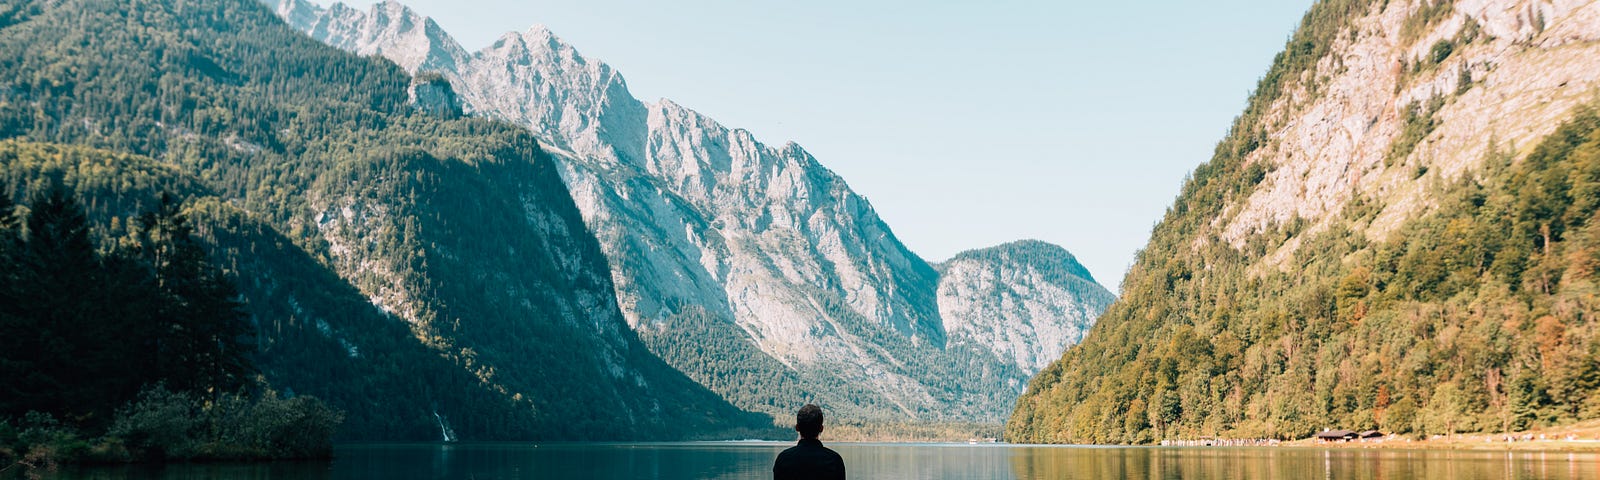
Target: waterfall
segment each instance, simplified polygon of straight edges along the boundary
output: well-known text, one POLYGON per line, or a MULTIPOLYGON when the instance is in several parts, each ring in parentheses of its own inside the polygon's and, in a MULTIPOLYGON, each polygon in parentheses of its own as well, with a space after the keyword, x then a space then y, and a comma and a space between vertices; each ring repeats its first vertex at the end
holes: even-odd
POLYGON ((438 422, 441 430, 442 441, 447 442, 457 442, 457 437, 449 425, 447 419, 439 414, 436 410, 433 414, 438 422))

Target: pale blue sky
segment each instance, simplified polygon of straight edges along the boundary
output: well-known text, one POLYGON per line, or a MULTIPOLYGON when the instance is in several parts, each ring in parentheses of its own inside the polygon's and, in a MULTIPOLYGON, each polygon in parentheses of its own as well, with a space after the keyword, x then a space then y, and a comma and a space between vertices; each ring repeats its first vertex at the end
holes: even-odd
POLYGON ((1065 246, 1106 286, 1114 289, 1177 192, 1184 175, 1206 159, 1312 0, 984 1, 717 0, 709 1, 584 0, 400 0, 438 22, 472 52, 506 32, 542 23, 589 58, 605 61, 624 75, 634 95, 645 100, 667 98, 713 117, 725 126, 748 129, 767 144, 799 143, 866 197, 909 248, 931 261, 941 261, 958 252, 1024 238, 1038 238, 1065 246))

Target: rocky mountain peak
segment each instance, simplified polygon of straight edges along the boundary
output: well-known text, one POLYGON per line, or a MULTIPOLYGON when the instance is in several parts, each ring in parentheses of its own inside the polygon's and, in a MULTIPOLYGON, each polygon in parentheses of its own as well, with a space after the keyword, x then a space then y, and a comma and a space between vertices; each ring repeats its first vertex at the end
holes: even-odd
POLYGON ((1075 344, 1085 336, 1099 314, 1115 302, 1115 296, 1093 280, 1088 271, 1063 247, 1037 240, 1022 240, 993 247, 962 252, 939 266, 941 274, 937 295, 945 326, 952 338, 980 345, 1002 358, 1008 359, 1031 374, 1040 370, 1059 357, 1068 345, 1075 344))
POLYGON ((1080 264, 1074 255, 1061 246, 1036 239, 1024 239, 988 248, 962 252, 951 258, 951 262, 989 256, 1025 262, 1030 265, 1049 268, 1065 276, 1073 277, 1084 281, 1097 283, 1087 268, 1080 264))
MULTIPOLYGON (((705 384, 731 387, 727 372, 736 371, 744 378, 778 379, 829 396, 861 418, 912 420, 999 420, 1008 411, 1028 374, 1079 336, 1111 297, 1078 267, 1004 265, 1004 261, 1033 261, 1025 255, 973 259, 970 277, 957 277, 944 294, 939 271, 905 247, 860 194, 796 143, 768 147, 749 131, 730 127, 667 99, 647 104, 632 97, 621 75, 602 62, 588 59, 540 25, 509 34, 444 73, 471 113, 505 120, 529 127, 556 156, 565 182, 612 266, 611 277, 625 318, 657 355, 705 384), (1010 303, 980 303, 1017 276, 1026 277, 1030 292, 1011 296, 1010 303), (685 341, 714 350, 690 355, 679 350, 685 341), (1072 275, 1049 275, 1065 267, 1072 275)), ((746 407, 771 413, 773 402, 727 390, 746 407)), ((349 32, 345 36, 400 42, 402 37, 349 32)), ((393 44, 340 46, 391 51, 393 44)), ((764 388, 759 395, 784 396, 782 389, 764 388)), ((370 28, 376 25, 343 22, 348 28, 370 28)))
POLYGON ((576 52, 575 48, 559 39, 552 31, 542 24, 537 23, 532 25, 520 35, 531 45, 535 45, 542 49, 554 52, 576 52))
POLYGON ((323 8, 305 0, 283 0, 275 6, 277 13, 294 27, 327 44, 364 55, 382 55, 409 71, 454 71, 467 56, 465 50, 430 18, 418 14, 403 4, 390 0, 373 5, 364 12, 340 2, 323 8))

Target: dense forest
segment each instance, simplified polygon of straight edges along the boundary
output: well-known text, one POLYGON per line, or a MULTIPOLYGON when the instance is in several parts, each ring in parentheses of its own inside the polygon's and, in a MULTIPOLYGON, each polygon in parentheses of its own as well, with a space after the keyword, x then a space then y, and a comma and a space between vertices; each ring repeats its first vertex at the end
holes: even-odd
MULTIPOLYGON (((1364 234, 1383 207, 1381 197, 1357 197, 1328 229, 1313 232, 1299 219, 1250 238, 1242 249, 1219 240, 1194 242, 1205 226, 1264 177, 1264 166, 1242 160, 1265 140, 1260 116, 1289 79, 1299 79, 1368 1, 1318 1, 1212 159, 1193 174, 1124 282, 1124 293, 1086 340, 1036 377, 1007 427, 1008 441, 1142 443, 1201 436, 1303 438, 1323 428, 1373 429, 1415 435, 1510 431, 1600 417, 1600 329, 1594 317, 1600 256, 1600 115, 1585 107, 1521 158, 1504 144, 1481 167, 1455 180, 1429 180, 1435 206, 1381 240, 1364 234), (1253 268, 1279 244, 1300 235, 1303 242, 1282 268, 1253 268)), ((1435 106, 1413 106, 1397 149, 1424 136, 1435 106)), ((1438 9, 1421 9, 1408 24, 1435 21, 1438 9)))
POLYGON ((128 229, 127 213, 142 211, 160 190, 175 195, 210 261, 222 267, 243 297, 243 309, 256 327, 257 368, 267 383, 287 394, 311 394, 348 413, 341 439, 439 439, 452 433, 464 439, 560 438, 569 439, 668 438, 719 434, 769 422, 734 408, 649 354, 619 319, 603 258, 547 158, 526 130, 485 120, 428 113, 409 102, 412 79, 388 60, 356 56, 325 46, 288 28, 258 1, 137 0, 128 2, 3 0, 0 11, 0 138, 94 147, 99 154, 40 155, 40 161, 7 163, 10 193, 30 191, 53 175, 62 176, 109 236, 128 229))
MULTIPOLYGON (((254 367, 253 327, 229 278, 208 259, 177 199, 166 194, 130 201, 149 206, 141 213, 117 217, 108 225, 94 224, 62 174, 35 178, 16 194, 28 200, 19 206, 9 194, 0 194, 0 380, 0 467, 63 460, 122 461, 155 458, 270 458, 328 456, 339 415, 312 397, 281 398, 260 383, 254 367)), ((115 157, 109 153, 5 141, 0 144, 0 178, 61 155, 115 157)))

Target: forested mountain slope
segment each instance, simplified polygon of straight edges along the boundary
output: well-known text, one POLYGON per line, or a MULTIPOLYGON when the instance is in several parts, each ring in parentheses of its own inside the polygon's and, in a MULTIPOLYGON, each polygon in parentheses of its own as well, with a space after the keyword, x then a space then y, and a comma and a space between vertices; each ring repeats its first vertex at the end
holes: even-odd
POLYGON ((4 165, 11 196, 46 177, 67 177, 110 230, 121 205, 143 201, 156 189, 182 194, 216 258, 236 279, 257 325, 264 373, 276 389, 313 393, 348 411, 350 439, 437 439, 446 420, 461 438, 635 439, 718 433, 752 420, 645 350, 617 308, 605 258, 580 217, 553 163, 524 129, 481 119, 461 118, 411 103, 411 76, 386 60, 359 57, 321 44, 287 27, 266 5, 246 0, 0 1, 0 137, 102 148, 88 153, 65 146, 39 167, 13 159, 4 165))
POLYGON ((1302 438, 1323 428, 1378 429, 1398 433, 1500 431, 1600 417, 1600 343, 1596 341, 1596 206, 1600 199, 1600 123, 1592 108, 1600 75, 1600 4, 1590 1, 1472 0, 1321 0, 1313 6, 1210 161, 1193 172, 1123 283, 1123 294, 1080 344, 1035 377, 1007 426, 1007 440, 1020 442, 1148 443, 1170 438, 1225 437, 1302 438))
MULTIPOLYGON (((1085 330, 1112 295, 1084 275, 1067 287, 1037 290, 1051 294, 1020 299, 1032 306, 1012 309, 963 292, 940 296, 943 280, 938 269, 906 248, 865 199, 798 145, 769 146, 745 130, 730 128, 669 100, 650 102, 634 99, 621 75, 603 62, 588 58, 541 26, 505 35, 484 50, 468 53, 430 20, 391 0, 362 10, 337 3, 324 8, 302 0, 282 0, 277 7, 280 16, 316 39, 359 53, 381 55, 414 72, 438 72, 452 84, 470 114, 507 120, 527 127, 552 147, 569 189, 610 262, 617 297, 626 320, 658 356, 742 408, 786 417, 800 401, 813 400, 846 418, 880 422, 999 422, 1005 418, 1029 375, 1078 335, 1064 333, 1040 342, 990 332, 1076 332, 1085 330)), ((991 262, 986 268, 1021 277, 1056 266, 1021 262, 991 262)))

